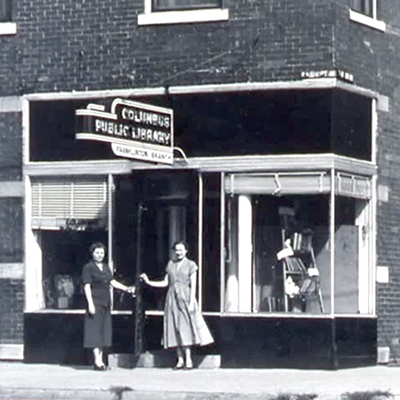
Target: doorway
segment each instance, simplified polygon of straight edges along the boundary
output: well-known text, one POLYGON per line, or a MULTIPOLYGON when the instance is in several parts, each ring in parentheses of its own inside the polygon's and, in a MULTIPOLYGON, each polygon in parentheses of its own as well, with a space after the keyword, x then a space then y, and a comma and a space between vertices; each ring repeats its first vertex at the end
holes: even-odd
POLYGON ((141 346, 144 313, 157 314, 161 313, 163 309, 166 290, 143 287, 138 278, 143 271, 153 280, 161 280, 164 276, 167 263, 171 255, 171 247, 176 240, 184 240, 188 245, 190 258, 197 262, 198 258, 198 182, 198 176, 194 172, 178 171, 154 171, 150 172, 135 172, 128 176, 115 178, 116 188, 115 192, 114 257, 116 273, 124 280, 135 282, 137 289, 137 293, 134 312, 135 316, 135 339, 137 352, 141 353, 141 346))

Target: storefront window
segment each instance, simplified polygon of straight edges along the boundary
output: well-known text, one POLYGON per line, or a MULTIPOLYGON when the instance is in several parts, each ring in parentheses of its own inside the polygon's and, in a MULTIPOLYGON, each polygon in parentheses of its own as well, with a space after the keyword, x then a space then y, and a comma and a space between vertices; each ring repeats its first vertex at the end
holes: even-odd
POLYGON ((201 283, 199 294, 201 293, 201 299, 202 310, 206 312, 219 312, 221 299, 220 297, 221 277, 220 263, 221 259, 220 249, 221 237, 221 174, 217 173, 209 173, 203 175, 203 201, 202 214, 203 218, 202 233, 202 260, 201 283))
POLYGON ((336 197, 335 250, 335 313, 344 314, 361 314, 370 312, 371 309, 369 292, 371 291, 370 268, 371 257, 369 255, 371 247, 371 239, 370 206, 369 202, 358 199, 343 197, 336 197))
POLYGON ((90 260, 89 248, 91 243, 98 241, 103 243, 107 243, 107 232, 103 230, 90 230, 84 231, 69 230, 51 231, 36 231, 36 236, 41 249, 42 255, 43 291, 45 308, 56 309, 82 309, 86 307, 86 303, 81 282, 81 274, 83 266, 90 260))
POLYGON ((263 195, 238 195, 227 199, 228 227, 228 241, 229 257, 227 261, 227 273, 226 310, 236 312, 275 312, 322 313, 329 312, 330 286, 329 206, 329 199, 325 196, 292 196, 278 197, 263 195))
POLYGON ((108 218, 109 188, 107 178, 102 177, 89 179, 68 177, 48 178, 45 177, 31 180, 31 228, 27 236, 27 279, 30 283, 27 288, 27 309, 82 309, 86 307, 81 280, 81 272, 84 264, 90 260, 89 247, 93 242, 100 241, 108 247, 108 218))
POLYGON ((327 314, 332 312, 342 314, 371 313, 371 278, 371 208, 369 198, 369 181, 363 178, 352 177, 353 186, 347 184, 346 178, 336 173, 334 184, 336 196, 331 197, 331 175, 322 173, 308 174, 308 173, 266 175, 246 174, 228 175, 225 181, 226 203, 224 312, 257 313, 276 313, 327 314))

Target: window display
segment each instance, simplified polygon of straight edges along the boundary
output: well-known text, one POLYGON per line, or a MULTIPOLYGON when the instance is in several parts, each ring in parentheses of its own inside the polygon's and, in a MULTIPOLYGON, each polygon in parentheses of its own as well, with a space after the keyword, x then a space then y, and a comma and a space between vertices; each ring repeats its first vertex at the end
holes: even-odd
POLYGON ((302 188, 293 175, 290 187, 279 186, 282 191, 298 190, 299 194, 277 195, 273 193, 273 180, 269 177, 251 176, 246 184, 246 175, 226 178, 226 218, 225 299, 224 306, 226 312, 262 313, 347 314, 370 313, 372 309, 370 300, 373 290, 370 271, 372 244, 370 233, 371 219, 371 205, 369 201, 368 183, 361 178, 353 178, 353 187, 358 187, 357 191, 350 192, 341 175, 337 191, 347 195, 331 196, 328 182, 320 175, 320 193, 300 193, 314 191, 312 180, 302 188))
POLYGON ((55 231, 43 230, 36 232, 36 236, 39 240, 42 258, 43 293, 44 301, 44 307, 48 309, 83 309, 86 307, 81 280, 81 276, 83 265, 88 262, 89 258, 87 251, 89 244, 96 241, 107 241, 107 231, 55 231))

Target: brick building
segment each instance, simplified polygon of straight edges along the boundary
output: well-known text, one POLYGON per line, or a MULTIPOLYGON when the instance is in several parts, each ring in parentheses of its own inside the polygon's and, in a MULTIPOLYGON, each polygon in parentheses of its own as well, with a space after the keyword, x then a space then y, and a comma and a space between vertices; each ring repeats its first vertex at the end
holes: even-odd
MULTIPOLYGON (((178 237, 190 243, 190 255, 199 265, 198 295, 202 310, 215 336, 215 345, 203 351, 219 355, 222 366, 312 366, 333 367, 372 363, 398 357, 400 290, 395 236, 398 232, 400 183, 396 172, 400 143, 395 137, 400 103, 399 88, 400 6, 396 0, 170 0, 110 1, 66 0, 61 3, 48 1, 0 0, 0 238, 0 359, 23 359, 28 362, 87 363, 81 344, 84 301, 78 277, 91 241, 100 239, 107 243, 109 262, 121 280, 132 285, 141 269, 154 277, 162 276, 170 245, 178 237), (154 122, 136 142, 136 150, 116 138, 144 109, 154 122), (173 140, 163 142, 159 135, 173 134, 173 140), (314 284, 312 293, 306 289, 309 282, 314 284), (160 145, 167 153, 157 153, 160 145)), ((143 288, 140 301, 114 297, 114 352, 120 353, 160 349, 163 294, 143 288)))

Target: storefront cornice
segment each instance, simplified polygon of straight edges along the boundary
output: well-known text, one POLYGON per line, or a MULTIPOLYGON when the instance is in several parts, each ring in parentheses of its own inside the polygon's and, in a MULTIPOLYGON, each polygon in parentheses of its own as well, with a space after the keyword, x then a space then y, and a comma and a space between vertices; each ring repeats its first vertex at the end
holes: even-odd
POLYGON ((173 165, 156 164, 127 160, 84 161, 64 162, 38 162, 25 164, 25 174, 29 176, 90 175, 106 175, 111 174, 115 175, 128 174, 133 171, 168 170, 197 170, 203 172, 247 172, 262 173, 324 171, 335 170, 341 172, 356 174, 366 176, 374 176, 377 172, 377 168, 373 163, 337 155, 330 153, 325 154, 257 155, 220 157, 205 157, 182 159, 176 159, 173 165))
POLYGON ((341 172, 345 172, 367 176, 374 176, 377 172, 377 168, 373 163, 328 153, 329 154, 275 155, 259 155, 243 156, 221 157, 195 158, 189 158, 187 166, 205 172, 259 172, 270 173, 283 172, 291 172, 328 171, 333 169, 341 172))
POLYGON ((27 176, 49 176, 72 175, 80 176, 82 175, 86 176, 90 175, 95 176, 102 176, 110 174, 114 175, 125 174, 129 174, 132 169, 132 162, 129 160, 103 160, 99 161, 90 161, 46 162, 35 162, 29 163, 24 166, 24 171, 27 176))
POLYGON ((72 100, 87 100, 105 98, 126 98, 167 95, 201 94, 214 93, 227 93, 242 92, 265 91, 294 90, 314 90, 339 89, 354 93, 371 98, 378 98, 379 94, 375 91, 352 84, 341 80, 337 78, 320 78, 318 79, 302 79, 290 81, 255 82, 230 83, 197 85, 158 87, 115 89, 84 91, 58 92, 36 93, 23 95, 23 98, 29 101, 72 100))
POLYGON ((318 79, 306 79, 291 81, 258 82, 238 83, 225 84, 205 85, 181 86, 170 86, 168 89, 168 93, 177 95, 181 94, 210 93, 246 92, 259 91, 299 90, 310 90, 339 89, 359 94, 366 97, 374 98, 378 98, 378 93, 369 89, 364 88, 348 83, 336 78, 322 78, 318 79))

